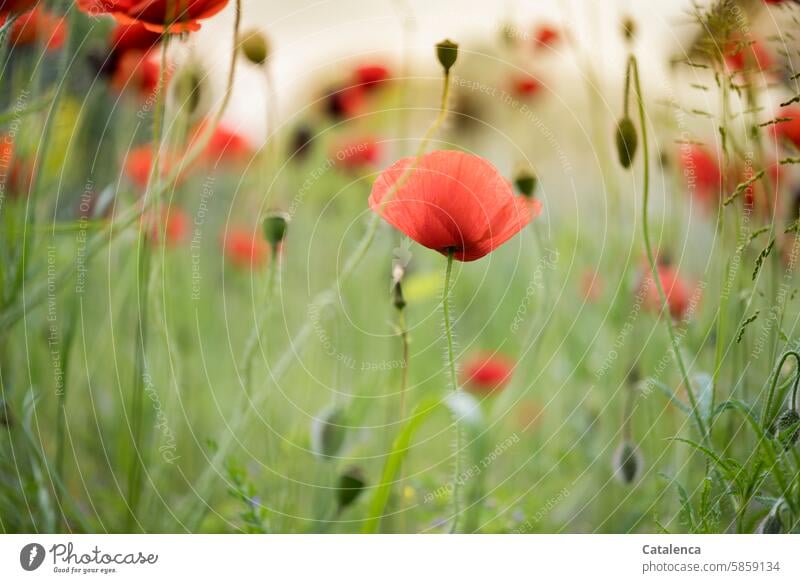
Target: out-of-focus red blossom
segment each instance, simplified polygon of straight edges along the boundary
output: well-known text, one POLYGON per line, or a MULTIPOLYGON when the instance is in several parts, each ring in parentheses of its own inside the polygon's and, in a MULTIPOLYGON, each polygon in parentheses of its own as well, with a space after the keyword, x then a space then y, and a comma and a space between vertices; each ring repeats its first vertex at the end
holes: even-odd
POLYGON ((353 139, 338 145, 332 153, 332 157, 336 159, 336 164, 341 168, 351 171, 360 169, 369 166, 374 165, 380 160, 381 148, 377 141, 371 137, 364 137, 366 138, 353 139))
POLYGON ((223 235, 222 239, 224 252, 228 261, 238 268, 255 270, 264 266, 269 262, 270 246, 262 237, 259 229, 230 228, 223 235))
POLYGON ((131 24, 117 24, 112 31, 109 42, 111 51, 117 54, 123 54, 129 51, 147 51, 156 46, 160 41, 163 33, 152 31, 139 22, 131 24))
POLYGON ((199 21, 213 16, 222 10, 228 4, 228 0, 181 0, 177 2, 173 0, 78 0, 78 5, 81 10, 93 16, 101 14, 110 14, 116 18, 119 23, 127 24, 140 23, 151 31, 177 33, 199 30, 201 26, 199 21))
POLYGON ((145 99, 154 94, 157 90, 160 76, 160 60, 149 52, 133 51, 128 51, 121 55, 112 74, 111 87, 118 92, 122 92, 127 89, 135 92, 141 97, 145 99))
POLYGON ((560 33, 555 27, 548 25, 541 25, 534 30, 534 48, 538 49, 555 46, 560 39, 560 33))
POLYGON ((380 174, 373 186, 369 201, 371 209, 396 228, 420 244, 447 256, 452 249, 455 259, 462 261, 473 261, 488 254, 510 239, 529 223, 532 218, 531 207, 525 197, 515 195, 511 184, 492 164, 480 157, 456 151, 436 151, 423 156, 418 163, 415 157, 401 159, 380 174), (403 176, 406 180, 397 186, 403 176))
POLYGON ((537 79, 530 75, 517 75, 511 79, 511 88, 513 93, 517 96, 523 98, 530 98, 536 96, 543 88, 541 83, 537 79))
POLYGON ((773 59, 771 55, 761 42, 754 40, 748 43, 732 43, 725 53, 725 61, 728 67, 731 71, 738 72, 748 69, 753 69, 764 72, 770 69, 773 64, 773 59))
POLYGON ((800 107, 794 106, 788 106, 783 108, 778 112, 777 117, 787 119, 787 121, 782 121, 773 125, 773 130, 775 135, 778 139, 787 141, 794 145, 795 148, 800 149, 800 107))
MULTIPOLYGON (((148 183, 153 164, 153 149, 152 145, 144 145, 133 149, 129 152, 124 165, 124 169, 125 173, 132 183, 142 190, 147 188, 148 183)), ((169 175, 179 160, 175 154, 166 153, 162 153, 159 162, 159 166, 162 177, 169 175)), ((185 175, 182 171, 176 180, 180 181, 185 175)))
POLYGON ((0 0, 0 19, 10 13, 19 13, 24 12, 36 5, 39 0, 0 0))
MULTIPOLYGON (((670 265, 659 265, 657 269, 662 287, 666 296, 670 314, 675 319, 681 319, 686 315, 691 303, 693 291, 691 286, 682 278, 674 267, 670 265)), ((661 302, 659 293, 651 270, 646 266, 644 275, 640 283, 639 293, 642 293, 643 306, 650 311, 657 313, 661 311, 661 302)))
POLYGON ((162 210, 160 214, 160 220, 158 224, 155 219, 156 215, 151 212, 143 213, 141 220, 141 224, 146 234, 154 243, 161 243, 161 234, 163 233, 164 243, 168 246, 174 246, 178 245, 186 240, 190 223, 189 216, 182 210, 176 207, 170 207, 162 210))
MULTIPOLYGON (((252 155, 253 151, 247 139, 230 128, 220 124, 214 130, 206 147, 203 152, 203 157, 207 163, 212 165, 222 163, 230 164, 245 161, 252 155)), ((192 141, 199 139, 206 130, 208 122, 201 122, 197 128, 192 141)))
POLYGON ((486 352, 479 352, 467 358, 463 365, 461 383, 468 392, 480 395, 488 395, 501 391, 509 382, 516 363, 511 359, 501 354, 486 352))
POLYGON ((364 90, 362 86, 358 85, 354 85, 348 87, 331 89, 324 99, 326 112, 335 119, 347 119, 352 117, 359 113, 364 109, 365 101, 364 90))
POLYGON ((718 203, 722 190, 722 175, 716 159, 704 147, 694 144, 686 144, 681 147, 679 157, 687 183, 687 188, 690 193, 698 197, 701 202, 710 206, 718 203))
POLYGON ((387 81, 390 76, 390 72, 385 66, 377 64, 368 64, 358 66, 354 71, 354 80, 355 84, 360 86, 369 91, 376 89, 387 81))
MULTIPOLYGON (((20 15, 14 23, 9 33, 9 43, 15 47, 29 46, 41 41, 48 51, 57 51, 63 47, 66 37, 66 26, 65 19, 43 9, 37 7, 20 15)), ((4 14, 0 19, 0 26, 7 18, 4 14)))
POLYGON ((603 289, 603 282, 600 273, 593 269, 586 269, 582 274, 580 280, 580 287, 581 293, 585 300, 592 302, 598 301, 602 297, 603 289))

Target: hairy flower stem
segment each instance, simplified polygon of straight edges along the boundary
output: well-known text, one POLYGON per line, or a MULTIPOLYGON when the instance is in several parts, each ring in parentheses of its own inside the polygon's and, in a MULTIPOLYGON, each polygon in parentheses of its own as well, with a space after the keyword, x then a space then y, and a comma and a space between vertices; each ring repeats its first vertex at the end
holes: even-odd
POLYGON ((642 221, 643 235, 647 257, 662 307, 662 316, 668 331, 673 351, 691 406, 692 414, 703 441, 707 441, 708 433, 697 403, 697 399, 681 354, 680 345, 671 316, 667 299, 658 270, 658 266, 652 248, 649 227, 648 211, 650 180, 650 164, 647 125, 647 120, 636 57, 632 54, 629 58, 626 75, 626 100, 628 93, 628 87, 632 82, 635 90, 638 113, 642 134, 643 168, 643 190, 642 221))
POLYGON ((144 221, 140 231, 137 252, 138 271, 137 280, 138 317, 134 361, 134 375, 131 399, 131 429, 133 450, 128 471, 128 515, 126 530, 130 533, 137 522, 137 512, 142 490, 143 474, 145 469, 146 459, 143 449, 145 380, 148 375, 147 364, 147 353, 150 303, 149 298, 150 286, 154 273, 152 266, 152 254, 153 236, 163 241, 160 217, 160 163, 164 128, 167 58, 170 36, 164 33, 161 45, 161 63, 153 122, 153 162, 147 188, 144 197, 146 203, 151 195, 154 200, 150 203, 154 208, 154 213, 144 221))
MULTIPOLYGON (((442 307, 447 345, 447 355, 451 389, 456 394, 459 390, 456 372, 456 364, 453 343, 453 336, 450 312, 450 297, 452 269, 455 249, 449 248, 443 287, 442 307)), ((454 470, 452 495, 453 501, 453 519, 450 529, 450 533, 457 533, 460 510, 460 487, 459 483, 461 471, 461 431, 458 415, 454 413, 454 427, 455 431, 454 450, 454 470)))

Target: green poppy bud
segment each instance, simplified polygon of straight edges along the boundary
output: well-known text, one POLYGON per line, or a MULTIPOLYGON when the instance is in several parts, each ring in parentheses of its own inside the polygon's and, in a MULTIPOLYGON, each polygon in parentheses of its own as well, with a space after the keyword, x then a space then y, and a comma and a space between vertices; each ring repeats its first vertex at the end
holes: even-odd
POLYGON ((335 457, 340 451, 346 436, 346 429, 344 425, 344 410, 333 408, 328 408, 322 412, 312 420, 311 437, 312 450, 316 456, 326 460, 335 457))
POLYGON ((800 437, 800 414, 796 411, 792 409, 787 409, 777 419, 775 427, 775 436, 778 440, 787 450, 795 445, 800 437))
POLYGON ((635 126, 630 118, 626 116, 618 123, 616 134, 616 142, 620 163, 626 169, 630 167, 635 156, 638 143, 638 138, 635 126))
POLYGON ((366 482, 362 470, 357 467, 349 467, 339 478, 336 491, 338 508, 340 512, 354 503, 366 487, 366 482))
POLYGON ((623 441, 615 452, 613 458, 613 467, 615 475, 623 484, 628 485, 635 481, 641 471, 642 463, 641 457, 635 445, 628 441, 623 441))
POLYGON ((174 83, 173 95, 178 107, 191 117, 197 114, 203 101, 204 93, 204 84, 205 72, 201 66, 195 62, 190 62, 181 69, 174 83))
POLYGON ((281 213, 271 213, 265 217, 262 224, 264 236, 267 241, 271 245, 274 250, 285 238, 288 227, 288 220, 287 216, 281 213))
POLYGON ((767 515, 760 524, 757 530, 757 534, 780 534, 784 532, 783 526, 778 508, 773 508, 767 515))
POLYGON ((256 65, 264 65, 269 57, 269 46, 264 34, 257 30, 252 30, 242 35, 240 42, 240 48, 243 55, 252 63, 256 65))
POLYGON ((538 182, 536 176, 527 170, 523 170, 518 173, 514 180, 514 183, 518 191, 524 196, 529 198, 533 196, 535 190, 538 182))
POLYGON ((438 60, 444 69, 445 74, 449 74, 450 69, 456 62, 458 54, 458 44, 448 39, 436 44, 436 52, 438 60))

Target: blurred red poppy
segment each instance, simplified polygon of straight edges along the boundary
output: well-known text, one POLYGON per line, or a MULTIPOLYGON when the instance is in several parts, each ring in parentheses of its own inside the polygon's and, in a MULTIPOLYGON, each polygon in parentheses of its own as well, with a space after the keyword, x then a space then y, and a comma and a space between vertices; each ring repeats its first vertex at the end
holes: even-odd
POLYGON ((599 272, 591 268, 587 268, 582 274, 580 280, 580 287, 583 298, 590 302, 598 301, 602 297, 603 291, 603 281, 599 272))
MULTIPOLYGON (((66 28, 65 19, 38 7, 20 15, 14 23, 9 33, 9 43, 15 47, 30 46, 40 41, 48 51, 56 51, 63 47, 66 36, 66 28)), ((3 16, 0 20, 0 24, 7 18, 3 16)))
MULTIPOLYGON (((143 191, 147 188, 153 165, 153 149, 152 145, 142 145, 130 151, 124 165, 124 171, 128 178, 138 187, 143 191)), ((178 160, 174 154, 165 153, 161 155, 159 163, 162 177, 170 174, 178 160)), ((184 174, 182 171, 178 178, 178 182, 183 178, 184 174)))
POLYGON ((519 75, 512 78, 511 83, 512 92, 517 96, 523 98, 529 98, 538 94, 542 89, 542 85, 537 79, 530 75, 519 75))
POLYGON ((687 181, 686 185, 689 192, 694 195, 705 204, 712 205, 718 203, 722 190, 722 175, 716 159, 703 147, 693 144, 686 144, 681 147, 680 159, 683 170, 683 174, 687 181))
POLYGON ((154 219, 155 215, 149 212, 143 214, 141 220, 142 228, 147 230, 152 241, 159 243, 163 231, 164 237, 164 243, 168 246, 175 246, 185 241, 187 237, 190 220, 188 215, 183 211, 176 207, 165 208, 161 212, 161 224, 157 224, 154 219))
POLYGON ((151 30, 139 22, 131 24, 117 24, 112 31, 109 43, 111 51, 117 54, 123 54, 129 51, 147 51, 157 45, 162 38, 162 34, 151 30))
POLYGON ((748 43, 735 43, 731 44, 725 54, 725 61, 728 67, 731 71, 738 72, 748 69, 752 69, 760 71, 767 71, 772 67, 773 63, 772 57, 768 50, 758 40, 754 40, 748 43))
MULTIPOLYGON (((675 319, 681 319, 686 315, 690 306, 693 292, 691 288, 680 276, 672 265, 658 265, 657 270, 667 301, 670 314, 675 319)), ((648 267, 640 283, 639 293, 643 293, 643 306, 647 309, 654 312, 660 312, 662 304, 652 272, 648 267)))
POLYGON ((382 65, 374 64, 372 65, 362 65, 357 67, 354 72, 354 78, 355 84, 360 86, 369 91, 377 88, 388 80, 390 75, 388 69, 382 65))
POLYGON ((270 248, 268 243, 262 237, 259 229, 230 228, 222 235, 223 246, 226 258, 237 268, 248 269, 256 269, 264 266, 268 263, 270 248))
POLYGON ((560 40, 560 32, 555 28, 548 25, 541 25, 534 31, 534 48, 541 49, 539 48, 552 47, 560 40))
POLYGON ((782 108, 778 113, 776 117, 788 120, 777 123, 773 126, 773 131, 778 139, 787 141, 794 145, 795 148, 800 149, 800 107, 792 106, 782 108))
POLYGON ((124 24, 141 23, 151 31, 177 33, 199 30, 201 26, 199 21, 213 16, 222 10, 228 4, 228 0, 183 0, 176 4, 174 0, 78 0, 78 5, 81 10, 93 16, 101 14, 111 14, 120 22, 124 24))
POLYGON ((18 13, 26 11, 36 5, 39 0, 0 0, 0 18, 10 13, 18 13))
POLYGON ((381 150, 380 146, 373 137, 367 137, 366 138, 356 139, 345 142, 336 147, 332 155, 339 167, 348 170, 355 170, 375 164, 379 161, 381 150))
POLYGON ((158 57, 147 52, 135 51, 131 50, 121 55, 112 74, 111 87, 118 92, 122 92, 127 89, 136 92, 141 98, 146 99, 157 92, 160 76, 160 61, 158 57))
POLYGON ((505 355, 486 352, 480 352, 467 358, 463 365, 462 376, 462 384, 464 389, 475 394, 486 395, 501 391, 509 382, 516 363, 505 355))
POLYGON ((348 87, 331 89, 324 98, 326 112, 335 119, 347 119, 357 114, 363 110, 365 102, 364 95, 364 89, 359 85, 356 85, 348 87))
MULTIPOLYGON (((233 130, 221 124, 215 128, 203 153, 203 158, 208 164, 215 165, 221 163, 227 164, 245 161, 251 157, 253 153, 252 149, 247 139, 233 130)), ((195 132, 193 141, 199 138, 205 130, 207 126, 207 122, 201 122, 195 132)))
POLYGON ((420 244, 446 255, 453 249, 456 260, 467 261, 476 260, 488 254, 510 239, 532 220, 531 208, 524 197, 515 195, 509 181, 502 176, 492 164, 480 157, 456 151, 435 151, 422 157, 416 167, 417 159, 413 157, 402 159, 381 173, 373 186, 369 201, 370 207, 392 225, 420 244), (398 183, 405 175, 405 182, 398 183))

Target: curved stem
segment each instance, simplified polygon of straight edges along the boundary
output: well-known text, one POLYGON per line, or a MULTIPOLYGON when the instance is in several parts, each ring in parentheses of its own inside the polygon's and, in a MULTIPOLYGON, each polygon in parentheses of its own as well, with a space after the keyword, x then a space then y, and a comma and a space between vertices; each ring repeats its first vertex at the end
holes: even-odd
POLYGON ((775 392, 780 372, 786 360, 790 357, 794 357, 797 363, 797 369, 795 373, 795 378, 792 395, 792 408, 795 409, 798 386, 800 383, 800 355, 797 351, 790 350, 783 354, 782 358, 778 361, 770 387, 764 409, 762 410, 761 425, 767 432, 773 421, 772 411, 775 392))
POLYGON ((658 272, 658 268, 652 248, 649 229, 648 212, 650 177, 650 164, 646 117, 637 63, 635 56, 631 55, 629 59, 628 68, 633 80, 642 135, 642 145, 644 162, 643 203, 642 217, 643 229, 643 234, 647 257, 658 293, 675 358, 692 408, 692 414, 703 440, 707 440, 708 434, 697 404, 697 399, 691 384, 687 370, 680 352, 680 346, 669 310, 667 298, 658 272))
POLYGON ((259 317, 256 325, 253 329, 249 338, 245 346, 242 368, 244 372, 244 387, 246 395, 250 395, 253 381, 253 367, 255 363, 256 347, 261 345, 261 331, 265 326, 271 309, 273 297, 274 283, 276 279, 276 273, 279 269, 279 254, 274 246, 271 251, 271 256, 266 279, 266 289, 259 312, 259 317))
MULTIPOLYGON (((452 270, 454 255, 454 248, 449 248, 448 253, 443 289, 443 297, 442 302, 445 332, 447 343, 447 352, 451 389, 454 393, 459 392, 453 343, 452 325, 449 306, 452 270)), ((453 499, 453 521, 449 532, 453 533, 457 532, 460 509, 460 498, 461 450, 461 435, 459 417, 454 413, 455 440, 454 445, 454 471, 452 495, 453 499)))

